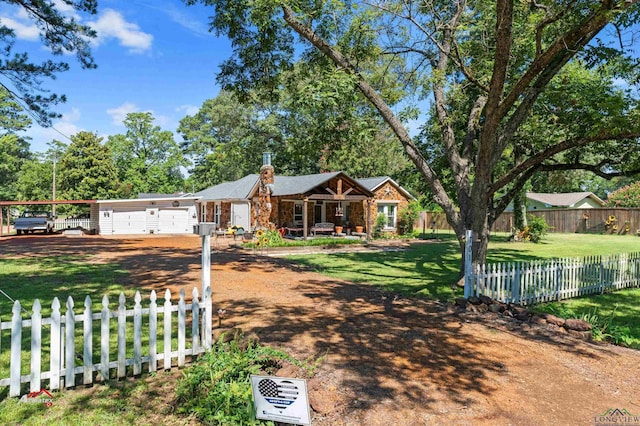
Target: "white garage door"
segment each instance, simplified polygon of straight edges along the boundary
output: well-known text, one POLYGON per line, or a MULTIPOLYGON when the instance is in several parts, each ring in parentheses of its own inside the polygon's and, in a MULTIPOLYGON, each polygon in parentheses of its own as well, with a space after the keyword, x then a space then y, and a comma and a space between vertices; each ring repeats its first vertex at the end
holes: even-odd
POLYGON ((113 210, 113 234, 141 234, 146 233, 146 213, 144 210, 134 209, 129 210, 125 208, 119 208, 113 210))
POLYGON ((172 209, 160 209, 158 215, 158 232, 163 234, 180 233, 188 233, 192 231, 189 226, 188 215, 188 208, 174 208, 172 209))

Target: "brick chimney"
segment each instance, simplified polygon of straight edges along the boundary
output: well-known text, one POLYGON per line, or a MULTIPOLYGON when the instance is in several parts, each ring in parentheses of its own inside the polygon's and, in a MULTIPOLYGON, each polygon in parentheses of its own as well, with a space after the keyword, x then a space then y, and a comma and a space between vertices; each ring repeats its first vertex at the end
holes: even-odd
POLYGON ((260 169, 258 196, 258 202, 256 216, 257 228, 262 229, 274 229, 275 225, 269 221, 272 209, 271 200, 271 195, 273 191, 274 179, 274 169, 271 163, 271 153, 266 151, 263 155, 263 164, 260 169))

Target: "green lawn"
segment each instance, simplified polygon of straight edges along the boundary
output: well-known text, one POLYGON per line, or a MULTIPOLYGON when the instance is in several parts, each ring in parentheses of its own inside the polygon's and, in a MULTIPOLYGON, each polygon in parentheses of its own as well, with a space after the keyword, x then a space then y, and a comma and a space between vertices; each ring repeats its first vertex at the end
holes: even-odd
MULTIPOLYGON (((431 240, 427 243, 416 244, 408 251, 391 252, 309 255, 290 256, 292 260, 310 267, 326 275, 355 282, 375 285, 387 291, 401 293, 406 295, 448 300, 463 294, 462 289, 451 290, 457 279, 461 260, 459 245, 452 235, 446 235, 438 242, 431 240)), ((572 257, 640 251, 640 238, 633 236, 624 236, 581 234, 550 234, 541 243, 535 244, 527 242, 509 242, 506 235, 493 236, 489 245, 488 262, 511 262, 540 259, 572 257)))
MULTIPOLYGON (((440 241, 417 245, 405 252, 361 253, 292 256, 291 259, 332 277, 377 286, 386 291, 412 296, 449 300, 463 295, 463 290, 452 286, 458 277, 460 260, 459 246, 452 235, 445 235, 440 241)), ((512 262, 541 259, 590 256, 594 255, 626 253, 640 251, 640 239, 636 236, 625 236, 582 234, 550 234, 540 243, 510 242, 507 235, 494 235, 489 245, 488 262, 512 262)), ((536 310, 556 313, 564 317, 588 317, 602 329, 602 338, 633 347, 640 347, 640 289, 629 289, 611 294, 589 296, 535 307, 536 310)))
MULTIPOLYGON (((451 234, 440 234, 439 239, 415 245, 409 250, 378 253, 325 254, 292 256, 292 260, 306 265, 330 276, 358 283, 377 286, 386 291, 412 296, 449 300, 462 295, 462 289, 452 287, 458 276, 460 259, 459 246, 451 234)), ((76 312, 82 312, 85 295, 91 296, 96 310, 100 308, 100 298, 105 292, 110 294, 111 308, 115 310, 118 292, 124 291, 130 308, 135 289, 124 285, 128 273, 115 264, 95 264, 88 255, 84 259, 59 257, 35 257, 27 259, 0 259, 0 288, 13 298, 20 299, 27 310, 31 310, 33 298, 38 297, 42 303, 44 315, 49 314, 51 301, 57 295, 63 305, 71 294, 76 302, 76 312)), ((92 396, 92 409, 80 410, 88 397, 82 393, 66 392, 56 395, 55 409, 46 409, 38 405, 20 404, 14 399, 7 399, 8 387, 0 390, 0 424, 13 423, 36 424, 62 424, 68 418, 79 424, 130 422, 140 416, 140 411, 130 405, 123 394, 151 392, 145 385, 114 384, 96 386, 92 396), (66 417, 77 411, 76 417, 66 417)), ((488 258, 490 262, 515 261, 640 251, 640 238, 633 236, 551 234, 540 244, 508 242, 506 235, 495 235, 490 243, 488 258)), ((640 343, 640 289, 630 289, 615 293, 570 300, 535 308, 567 316, 598 318, 604 337, 636 348, 640 343)), ((9 330, 3 332, 0 359, 0 376, 6 377, 9 361, 8 346, 9 330)), ((12 303, 1 295, 0 300, 0 316, 4 322, 10 320, 12 303)), ((24 366, 28 369, 28 332, 23 334, 24 366)), ((47 340, 43 345, 43 365, 48 365, 47 340)))
MULTIPOLYGON (((6 258, 0 259, 0 289, 14 300, 19 300, 23 309, 21 318, 26 319, 30 317, 34 300, 40 299, 43 319, 50 316, 52 299, 58 296, 63 316, 67 309, 66 305, 68 296, 73 297, 76 319, 83 314, 86 295, 91 298, 93 312, 99 312, 102 308, 102 296, 108 294, 110 311, 118 310, 118 297, 121 292, 125 294, 127 309, 133 309, 136 288, 122 284, 128 276, 128 272, 122 269, 116 264, 104 264, 92 262, 90 255, 83 258, 73 257, 54 257, 6 258)), ((0 378, 9 377, 11 331, 5 329, 0 335, 0 378)), ((22 359, 21 374, 29 374, 30 368, 31 328, 27 327, 22 332, 22 359)), ((42 364, 44 371, 48 370, 49 360, 50 326, 44 325, 42 332, 42 364)), ((11 321, 13 302, 0 293, 0 319, 5 322, 11 321)), ((117 359, 117 319, 110 319, 110 357, 112 361, 117 359)), ((94 364, 100 362, 99 340, 100 336, 100 321, 93 321, 94 346, 93 357, 94 364)), ((133 357, 133 319, 127 318, 127 358, 133 357)), ((162 315, 159 314, 157 332, 157 352, 162 353, 164 346, 163 335, 164 325, 162 315)), ((83 325, 77 324, 75 330, 75 347, 78 354, 83 353, 83 325)), ((143 323, 142 336, 142 351, 148 350, 149 329, 143 323)), ((149 291, 141 291, 144 307, 149 306, 144 302, 149 296, 149 291)), ((177 348, 177 334, 174 330, 172 337, 172 345, 177 348)), ((189 343, 191 337, 191 328, 187 327, 186 338, 189 343)), ((164 303, 163 294, 158 294, 158 305, 164 303)), ((177 325, 177 313, 172 314, 172 324, 177 325)), ((172 294, 172 303, 177 304, 177 295, 172 294)), ((0 396, 5 389, 0 388, 0 396)))

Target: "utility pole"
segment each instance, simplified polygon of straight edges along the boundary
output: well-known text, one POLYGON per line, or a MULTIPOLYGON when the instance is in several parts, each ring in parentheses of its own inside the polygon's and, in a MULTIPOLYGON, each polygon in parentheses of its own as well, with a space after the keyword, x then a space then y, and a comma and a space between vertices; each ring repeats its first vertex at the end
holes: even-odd
MULTIPOLYGON (((51 148, 47 152, 48 156, 52 159, 53 165, 52 190, 52 201, 56 202, 57 198, 56 192, 57 178, 57 164, 58 158, 67 146, 60 141, 54 140, 46 144, 51 148)), ((55 202, 52 206, 52 214, 55 218, 56 214, 56 206, 55 202)))

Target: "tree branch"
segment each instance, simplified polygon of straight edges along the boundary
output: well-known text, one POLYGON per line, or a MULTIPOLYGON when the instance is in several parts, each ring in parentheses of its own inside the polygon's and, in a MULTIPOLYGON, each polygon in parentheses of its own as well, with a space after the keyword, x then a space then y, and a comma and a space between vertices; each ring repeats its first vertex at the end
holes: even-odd
POLYGON ((511 169, 498 180, 494 182, 490 189, 490 193, 494 193, 507 185, 515 178, 529 169, 541 165, 546 160, 559 153, 569 149, 584 146, 591 143, 600 141, 632 139, 640 138, 640 131, 620 133, 616 135, 604 134, 589 137, 585 137, 566 140, 555 145, 548 147, 544 150, 533 155, 523 162, 511 169))

